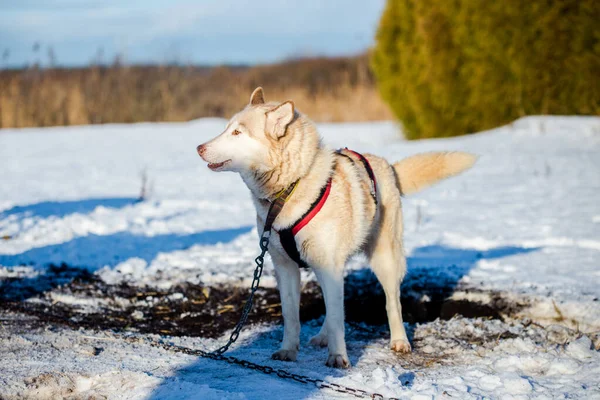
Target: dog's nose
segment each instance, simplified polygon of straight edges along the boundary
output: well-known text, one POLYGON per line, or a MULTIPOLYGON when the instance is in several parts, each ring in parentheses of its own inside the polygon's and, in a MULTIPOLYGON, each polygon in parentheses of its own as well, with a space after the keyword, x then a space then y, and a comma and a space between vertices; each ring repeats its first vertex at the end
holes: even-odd
POLYGON ((202 145, 197 146, 197 151, 200 156, 203 156, 204 151, 205 153, 206 148, 204 144, 200 144, 202 145))

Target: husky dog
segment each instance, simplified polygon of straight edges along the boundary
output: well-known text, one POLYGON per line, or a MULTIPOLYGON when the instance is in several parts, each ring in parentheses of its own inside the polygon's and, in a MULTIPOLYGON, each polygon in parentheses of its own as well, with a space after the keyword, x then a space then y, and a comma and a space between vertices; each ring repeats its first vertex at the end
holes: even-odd
POLYGON ((471 167, 477 157, 461 152, 439 152, 419 154, 393 164, 380 157, 369 154, 362 155, 348 150, 335 152, 324 145, 314 123, 296 110, 292 100, 281 103, 265 102, 263 90, 259 87, 252 93, 249 104, 231 119, 222 133, 208 142, 197 146, 198 153, 212 171, 233 171, 239 173, 250 190, 257 213, 257 226, 261 234, 270 205, 277 195, 297 182, 294 190, 274 222, 269 251, 272 258, 281 299, 284 328, 282 347, 271 356, 277 360, 296 361, 299 346, 300 262, 312 268, 322 288, 326 307, 326 316, 320 332, 309 341, 312 345, 328 347, 327 366, 341 368, 350 367, 345 344, 343 290, 344 267, 350 256, 363 251, 386 294, 386 308, 391 335, 390 346, 393 351, 407 354, 411 349, 403 324, 400 300, 400 285, 407 269, 403 246, 403 230, 401 196, 416 192, 440 180, 457 174, 471 167), (308 215, 312 216, 310 221, 294 231, 292 242, 299 259, 294 260, 282 242, 283 232, 308 215), (327 197, 323 203, 323 192, 327 186, 327 197))

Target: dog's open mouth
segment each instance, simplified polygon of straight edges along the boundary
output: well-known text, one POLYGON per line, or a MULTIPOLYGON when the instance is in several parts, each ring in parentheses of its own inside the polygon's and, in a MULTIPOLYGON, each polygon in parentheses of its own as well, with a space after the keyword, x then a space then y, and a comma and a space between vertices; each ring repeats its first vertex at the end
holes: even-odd
POLYGON ((214 171, 216 171, 222 168, 231 162, 231 159, 225 161, 217 163, 208 163, 208 168, 209 168, 214 171))

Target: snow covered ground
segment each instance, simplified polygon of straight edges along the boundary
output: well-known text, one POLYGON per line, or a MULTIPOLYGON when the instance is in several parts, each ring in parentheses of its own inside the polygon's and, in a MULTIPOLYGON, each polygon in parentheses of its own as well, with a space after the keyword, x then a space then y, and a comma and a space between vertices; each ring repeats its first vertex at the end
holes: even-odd
MULTIPOLYGON (((324 367, 325 350, 302 347, 298 363, 291 364, 268 360, 281 338, 280 326, 256 325, 244 331, 243 340, 231 353, 242 358, 382 394, 404 398, 452 397, 457 398, 600 398, 600 201, 600 118, 528 117, 502 128, 472 136, 411 142, 402 141, 393 122, 319 125, 327 144, 380 154, 393 161, 418 152, 434 150, 465 150, 481 155, 474 169, 404 201, 405 237, 409 260, 409 276, 428 275, 454 289, 453 298, 485 303, 501 292, 504 300, 526 305, 502 320, 455 318, 411 326, 415 351, 404 359, 387 351, 385 335, 368 336, 349 327, 347 340, 353 369, 341 372, 324 367)), ((210 172, 196 154, 195 146, 220 132, 226 121, 206 118, 191 123, 116 125, 0 131, 0 268, 0 280, 34 279, 47 273, 50 263, 84 268, 111 284, 149 285, 166 290, 182 282, 247 285, 257 250, 253 208, 244 184, 235 174, 210 172), (139 202, 143 170, 148 178, 149 197, 139 202)), ((236 367, 153 348, 143 342, 133 345, 110 333, 62 328, 29 329, 24 316, 8 312, 0 314, 0 397, 61 397, 250 399, 273 398, 332 398, 332 393, 236 367)), ((102 308, 105 300, 54 295, 52 302, 70 302, 82 307, 102 308)), ((172 340, 193 347, 212 349, 223 340, 185 337, 172 340)), ((303 344, 318 329, 316 322, 303 325, 303 344)), ((263 286, 275 286, 271 267, 267 268, 263 286)), ((362 269, 364 260, 356 258, 349 269, 362 269)))

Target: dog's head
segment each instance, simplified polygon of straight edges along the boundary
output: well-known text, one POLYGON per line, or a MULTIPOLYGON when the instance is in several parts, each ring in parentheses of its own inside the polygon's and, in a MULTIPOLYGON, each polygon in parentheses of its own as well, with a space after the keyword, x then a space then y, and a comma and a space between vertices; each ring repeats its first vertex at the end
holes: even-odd
POLYGON ((240 112, 233 116, 222 133, 213 139, 197 147, 198 153, 202 159, 208 163, 208 167, 214 171, 235 171, 243 174, 248 172, 257 173, 269 171, 273 169, 278 161, 273 155, 273 150, 279 147, 278 143, 286 134, 289 125, 297 116, 293 102, 289 101, 280 104, 276 103, 265 103, 263 90, 259 87, 252 93, 249 104, 240 112))

